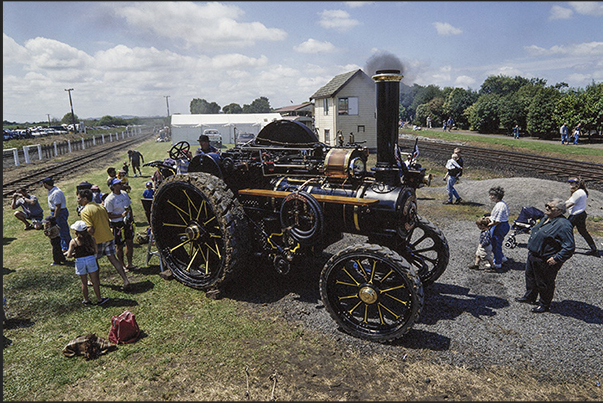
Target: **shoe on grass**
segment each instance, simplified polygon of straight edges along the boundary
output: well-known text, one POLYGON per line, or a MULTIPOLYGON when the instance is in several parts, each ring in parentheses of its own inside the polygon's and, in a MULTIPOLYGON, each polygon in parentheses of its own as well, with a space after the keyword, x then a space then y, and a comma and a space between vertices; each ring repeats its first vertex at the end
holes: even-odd
POLYGON ((455 204, 460 204, 463 200, 463 199, 459 197, 455 202, 455 204))
POLYGON ((98 301, 97 305, 103 305, 109 301, 109 298, 108 297, 104 297, 102 298, 98 301))
POLYGON ((91 306, 92 304, 93 303, 89 300, 82 300, 82 305, 87 306, 91 306))

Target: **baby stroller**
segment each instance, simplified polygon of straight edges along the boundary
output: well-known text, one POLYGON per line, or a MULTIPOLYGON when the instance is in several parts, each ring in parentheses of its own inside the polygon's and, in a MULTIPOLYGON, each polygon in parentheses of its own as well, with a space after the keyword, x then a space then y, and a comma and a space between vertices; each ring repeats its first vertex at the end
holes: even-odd
POLYGON ((506 239, 505 246, 511 249, 517 247, 516 235, 524 233, 529 233, 531 228, 535 226, 539 219, 544 216, 544 212, 535 207, 522 207, 522 208, 518 217, 514 222, 511 228, 512 230, 511 235, 506 239))

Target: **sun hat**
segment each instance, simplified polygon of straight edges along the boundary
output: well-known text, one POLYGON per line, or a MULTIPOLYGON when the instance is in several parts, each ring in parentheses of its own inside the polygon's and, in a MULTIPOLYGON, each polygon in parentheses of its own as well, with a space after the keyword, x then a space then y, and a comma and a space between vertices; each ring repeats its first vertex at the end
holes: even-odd
POLYGON ((122 180, 118 178, 114 178, 111 183, 112 186, 118 184, 122 182, 122 180))
POLYGON ((75 231, 79 232, 87 230, 87 226, 85 222, 81 220, 78 220, 71 225, 71 229, 75 230, 75 231))

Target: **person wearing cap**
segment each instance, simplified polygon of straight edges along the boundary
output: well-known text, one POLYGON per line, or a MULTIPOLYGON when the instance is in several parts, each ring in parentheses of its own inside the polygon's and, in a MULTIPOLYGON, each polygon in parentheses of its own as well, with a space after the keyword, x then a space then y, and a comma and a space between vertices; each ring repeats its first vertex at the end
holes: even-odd
POLYGON ((572 177, 567 180, 570 186, 571 196, 568 200, 565 201, 565 205, 568 210, 569 214, 568 218, 572 225, 574 227, 578 230, 579 234, 584 238, 590 249, 586 254, 599 257, 596 245, 592 237, 586 229, 586 222, 587 214, 585 210, 587 205, 587 200, 588 192, 586 188, 585 183, 581 178, 572 177))
POLYGON ((143 192, 142 198, 152 199, 154 195, 153 183, 149 181, 150 182, 146 182, 146 188, 143 192))
POLYGON ((117 171, 117 175, 116 177, 117 179, 121 179, 122 189, 123 190, 129 193, 131 189, 128 179, 127 175, 128 175, 127 171, 123 169, 121 169, 117 171))
POLYGON ((59 229, 55 217, 51 216, 48 216, 41 222, 45 224, 44 231, 44 235, 50 239, 52 249, 53 261, 50 265, 63 265, 67 262, 61 248, 59 229))
POLYGON ((92 202, 93 201, 97 203, 100 204, 102 203, 102 198, 103 194, 100 190, 98 185, 92 185, 90 189, 91 189, 93 198, 92 202))
POLYGON ((92 304, 89 298, 87 278, 89 276, 92 283, 93 289, 97 299, 97 305, 102 305, 108 302, 109 298, 101 296, 100 287, 99 271, 96 259, 97 251, 97 244, 95 240, 88 231, 86 223, 82 220, 78 220, 70 226, 75 232, 75 237, 70 241, 68 250, 65 254, 67 258, 75 257, 75 273, 80 276, 83 299, 82 304, 87 306, 92 304))
POLYGON ((86 223, 88 233, 94 237, 97 245, 97 253, 96 258, 98 266, 98 260, 106 256, 123 280, 123 290, 127 291, 130 286, 130 283, 125 273, 125 269, 123 265, 116 256, 115 237, 110 226, 109 216, 105 208, 92 200, 92 191, 88 189, 83 189, 78 192, 77 199, 78 204, 83 207, 80 213, 81 219, 86 223))
POLYGON ((50 215, 51 215, 57 218, 57 223, 60 229, 61 247, 63 252, 67 251, 71 238, 68 221, 69 213, 67 206, 65 195, 61 189, 54 185, 54 180, 51 178, 45 178, 42 182, 44 188, 48 190, 48 204, 50 211, 50 215))
POLYGON ((105 200, 104 206, 107 211, 114 237, 117 251, 117 256, 127 272, 131 270, 136 270, 139 268, 133 265, 132 261, 133 255, 134 221, 132 215, 131 200, 128 194, 123 189, 123 184, 121 179, 117 178, 112 181, 112 191, 105 200), (127 264, 124 260, 124 244, 125 246, 125 253, 127 264))
POLYGON ((36 196, 32 194, 28 194, 25 188, 20 188, 13 195, 11 204, 11 208, 14 209, 21 207, 24 211, 17 211, 14 213, 14 217, 26 224, 24 230, 39 229, 43 228, 42 220, 44 216, 44 212, 39 203, 36 196), (31 223, 27 220, 32 220, 32 223, 31 223))
POLYGON ((218 149, 210 144, 209 137, 206 135, 200 135, 198 139, 200 146, 196 151, 195 156, 208 153, 218 153, 218 149))

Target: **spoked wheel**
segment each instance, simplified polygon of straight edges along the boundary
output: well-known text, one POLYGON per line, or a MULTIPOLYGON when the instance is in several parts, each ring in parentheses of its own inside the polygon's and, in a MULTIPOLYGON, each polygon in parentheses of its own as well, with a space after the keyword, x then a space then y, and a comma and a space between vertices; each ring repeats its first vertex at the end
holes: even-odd
POLYGON ((320 291, 322 300, 330 315, 344 330, 353 336, 380 342, 398 339, 408 332, 418 318, 423 306, 423 288, 419 277, 406 261, 397 253, 380 245, 360 244, 346 248, 330 258, 324 267, 320 279, 320 291))
POLYGON ((178 174, 165 179, 153 199, 152 229, 157 249, 166 266, 180 282, 192 287, 202 289, 215 288, 227 279, 240 264, 246 252, 247 238, 246 221, 242 207, 222 180, 206 173, 178 174))
POLYGON ((280 213, 281 227, 288 230, 293 239, 303 245, 311 245, 317 242, 322 234, 324 218, 321 207, 315 197, 305 191, 293 192, 286 196, 281 205, 280 213))
POLYGON ((375 242, 385 245, 398 252, 401 256, 405 258, 420 276, 423 286, 427 286, 434 283, 444 272, 449 262, 449 247, 446 239, 442 232, 432 223, 428 220, 418 215, 417 216, 417 224, 413 230, 404 239, 399 237, 391 238, 389 240, 369 238, 369 242, 375 242))
POLYGON ((169 157, 175 160, 183 158, 183 157, 190 160, 188 157, 188 153, 190 150, 190 143, 189 143, 185 141, 181 141, 173 145, 171 149, 169 151, 169 157))

